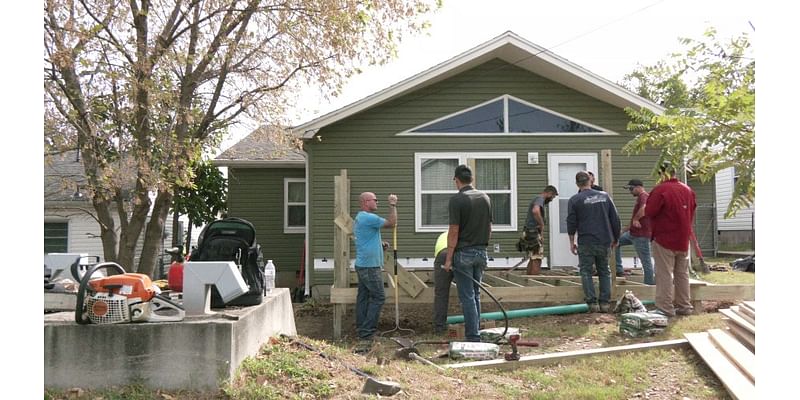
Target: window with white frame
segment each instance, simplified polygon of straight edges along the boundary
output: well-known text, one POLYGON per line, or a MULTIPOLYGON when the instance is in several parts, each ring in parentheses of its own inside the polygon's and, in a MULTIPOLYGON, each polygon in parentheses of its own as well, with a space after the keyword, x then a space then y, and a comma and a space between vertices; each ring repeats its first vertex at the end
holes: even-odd
POLYGON ((516 190, 516 153, 415 153, 415 160, 415 210, 416 232, 440 232, 447 229, 449 220, 448 206, 449 200, 457 191, 453 179, 454 169, 461 164, 469 165, 473 172, 473 187, 486 193, 491 200, 493 217, 493 231, 517 231, 516 190))
POLYGON ((609 134, 610 132, 600 127, 509 95, 504 95, 439 118, 401 133, 399 135, 588 135, 609 134))
POLYGON ((284 233, 305 233, 306 217, 305 178, 284 178, 284 233))

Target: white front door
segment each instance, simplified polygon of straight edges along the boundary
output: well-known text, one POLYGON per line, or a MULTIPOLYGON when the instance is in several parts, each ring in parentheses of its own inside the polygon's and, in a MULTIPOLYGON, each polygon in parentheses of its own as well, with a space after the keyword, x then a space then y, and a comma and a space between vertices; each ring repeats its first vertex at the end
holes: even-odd
POLYGON ((569 237, 567 231, 566 219, 568 210, 567 205, 570 198, 577 193, 577 187, 575 183, 575 176, 577 172, 584 170, 593 172, 598 183, 601 179, 597 170, 598 158, 597 153, 548 153, 548 184, 555 186, 559 193, 554 202, 549 203, 549 212, 547 224, 549 225, 550 239, 548 266, 553 267, 578 266, 578 257, 570 252, 569 237))

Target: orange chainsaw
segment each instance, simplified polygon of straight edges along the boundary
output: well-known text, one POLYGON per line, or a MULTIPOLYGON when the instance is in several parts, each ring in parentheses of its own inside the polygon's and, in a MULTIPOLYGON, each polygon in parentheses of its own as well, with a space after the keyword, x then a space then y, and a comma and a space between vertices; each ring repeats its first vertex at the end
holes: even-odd
POLYGON ((81 279, 76 300, 75 321, 79 324, 108 324, 138 322, 173 322, 183 320, 185 313, 182 307, 161 294, 159 289, 147 275, 136 273, 126 273, 119 264, 112 262, 104 262, 95 265, 88 269, 81 279), (92 275, 102 269, 113 269, 118 274, 92 279, 92 275))

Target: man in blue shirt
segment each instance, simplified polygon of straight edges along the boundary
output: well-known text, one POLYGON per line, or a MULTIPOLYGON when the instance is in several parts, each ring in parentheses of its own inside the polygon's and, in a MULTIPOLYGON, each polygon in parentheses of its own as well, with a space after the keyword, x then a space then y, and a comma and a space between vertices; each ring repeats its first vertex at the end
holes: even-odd
POLYGON ((581 171, 576 174, 576 182, 579 192, 570 198, 568 204, 567 227, 570 243, 571 253, 578 255, 581 278, 586 301, 590 312, 610 312, 610 296, 611 282, 608 261, 610 247, 616 246, 620 236, 620 221, 615 205, 606 192, 592 189, 591 176, 585 171, 581 171), (592 275, 593 266, 596 266, 599 276, 599 305, 595 293, 592 275), (576 232, 578 236, 578 243, 574 242, 576 232))
POLYGON ((378 206, 378 200, 373 192, 364 192, 359 196, 360 210, 354 219, 353 231, 356 253, 355 267, 358 277, 358 287, 356 303, 356 327, 358 336, 360 340, 356 349, 356 353, 365 353, 370 350, 382 307, 385 301, 384 284, 382 276, 382 268, 384 264, 384 243, 381 238, 380 228, 391 228, 395 226, 397 219, 396 205, 398 197, 391 193, 388 197, 390 212, 389 217, 385 219, 375 214, 378 206))

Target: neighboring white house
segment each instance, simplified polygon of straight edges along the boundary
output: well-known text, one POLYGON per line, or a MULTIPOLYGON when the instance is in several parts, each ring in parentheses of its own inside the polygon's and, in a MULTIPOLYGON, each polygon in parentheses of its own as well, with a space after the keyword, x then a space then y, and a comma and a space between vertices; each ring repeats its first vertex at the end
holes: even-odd
POLYGON ((736 174, 734 166, 720 171, 716 175, 716 208, 718 236, 719 236, 718 245, 720 246, 742 244, 747 243, 754 244, 755 234, 755 210, 754 206, 744 209, 739 210, 734 217, 726 219, 725 214, 732 196, 736 174))
MULTIPOLYGON (((77 253, 100 257, 103 262, 103 251, 99 224, 94 217, 95 211, 83 188, 86 181, 83 166, 76 150, 46 157, 44 169, 44 253, 77 253)), ((165 225, 164 247, 170 247, 172 240, 172 221, 170 217, 165 225)), ((140 251, 144 236, 142 231, 137 247, 134 263, 138 264, 140 251)), ((186 221, 180 221, 181 232, 185 231, 186 221)), ((114 214, 115 224, 119 228, 119 218, 114 214)), ((199 228, 193 233, 194 239, 199 232, 199 228)), ((132 266, 122 266, 127 270, 132 270, 132 266)), ((165 262, 169 262, 169 258, 165 255, 165 262)))

